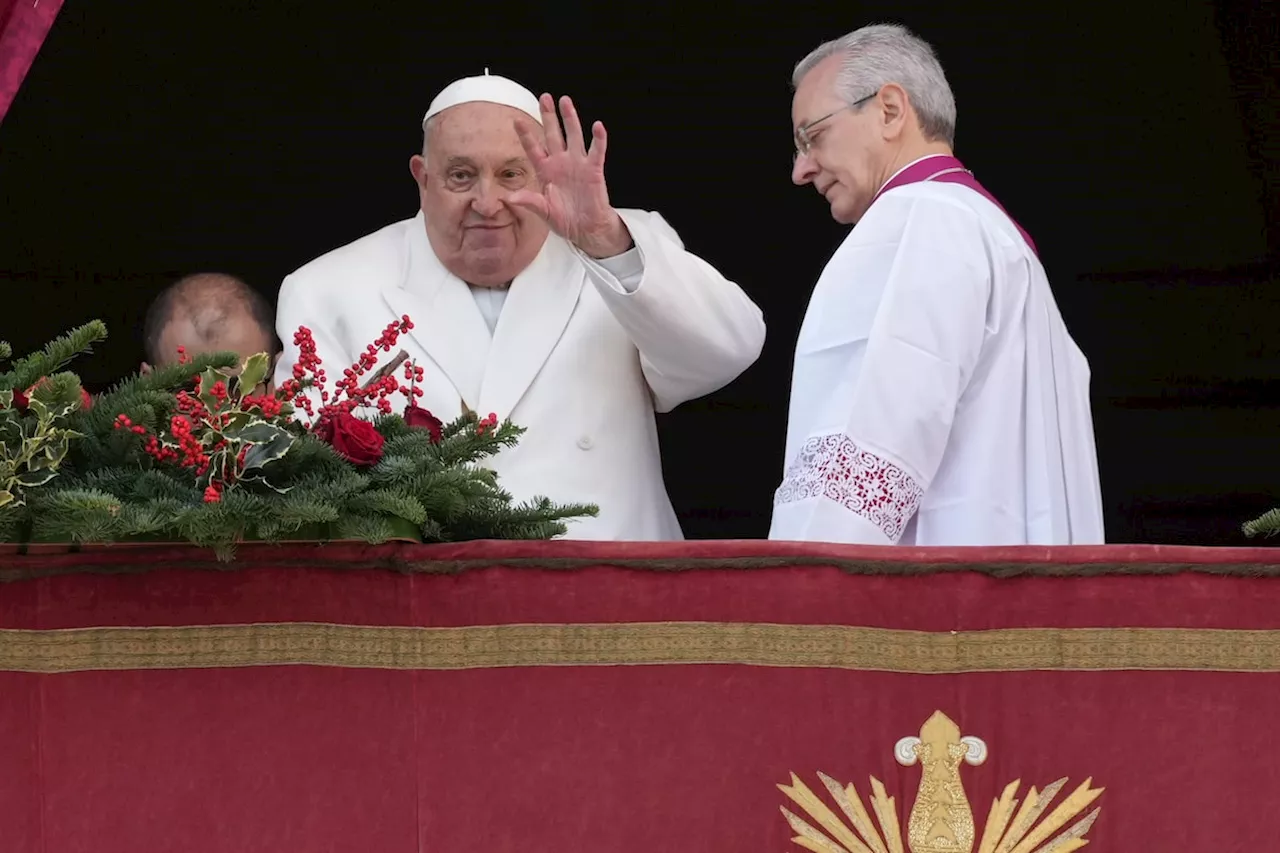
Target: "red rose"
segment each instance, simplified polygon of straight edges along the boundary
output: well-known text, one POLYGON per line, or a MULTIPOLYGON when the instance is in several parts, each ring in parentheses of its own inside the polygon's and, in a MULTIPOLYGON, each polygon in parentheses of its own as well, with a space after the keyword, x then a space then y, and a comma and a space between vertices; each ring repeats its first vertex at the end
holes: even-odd
MULTIPOLYGON (((16 390, 13 393, 13 407, 19 411, 24 413, 29 409, 30 399, 29 395, 39 387, 41 383, 46 381, 42 379, 33 385, 24 392, 16 390)), ((82 388, 81 391, 81 409, 88 411, 92 406, 92 399, 88 392, 82 388)))
POLYGON ((442 439, 443 423, 428 410, 419 407, 414 403, 409 403, 404 412, 403 418, 408 427, 426 429, 430 433, 431 443, 438 444, 442 439))
POLYGON ((24 413, 29 409, 30 397, 35 391, 48 381, 46 377, 42 377, 24 391, 14 390, 13 406, 19 411, 24 413))
POLYGON ((372 423, 358 418, 346 412, 340 412, 331 420, 326 430, 328 434, 327 441, 341 455, 354 464, 360 466, 370 466, 376 464, 382 457, 384 439, 372 423))

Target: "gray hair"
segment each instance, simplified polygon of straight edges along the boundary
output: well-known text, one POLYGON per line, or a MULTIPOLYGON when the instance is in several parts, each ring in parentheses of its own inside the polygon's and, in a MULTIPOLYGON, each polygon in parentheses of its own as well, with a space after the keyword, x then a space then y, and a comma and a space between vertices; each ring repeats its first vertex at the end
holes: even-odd
POLYGON ((803 78, 825 59, 837 55, 842 56, 843 63, 836 79, 837 94, 850 103, 875 92, 888 83, 896 83, 904 89, 919 118, 921 129, 927 138, 954 146, 956 119, 955 99, 933 47, 903 26, 892 24, 877 24, 864 27, 819 46, 796 65, 792 79, 793 87, 798 88, 803 78))

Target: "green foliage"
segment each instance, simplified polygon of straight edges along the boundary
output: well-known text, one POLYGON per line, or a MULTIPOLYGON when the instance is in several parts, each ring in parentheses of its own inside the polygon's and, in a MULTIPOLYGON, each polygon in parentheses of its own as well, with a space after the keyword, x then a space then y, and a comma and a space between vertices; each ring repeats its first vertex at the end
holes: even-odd
POLYGON ((1264 536, 1272 536, 1280 534, 1280 507, 1269 511, 1258 518, 1244 524, 1242 528, 1245 535, 1249 537, 1264 536))
MULTIPOLYGON (((0 389, 18 390, 28 388, 44 377, 48 377, 60 370, 78 356, 89 353, 94 345, 108 338, 106 326, 101 321, 95 320, 73 330, 49 343, 41 352, 31 354, 14 362, 7 371, 0 373, 0 389)), ((5 343, 0 345, 0 361, 9 359, 12 355, 11 347, 5 343)))
POLYGON ((427 543, 480 539, 546 539, 565 533, 568 520, 597 513, 593 505, 558 505, 544 498, 515 506, 492 470, 454 459, 481 459, 492 447, 509 445, 521 430, 509 424, 481 432, 474 413, 447 426, 451 438, 434 445, 425 430, 409 428, 399 416, 384 416, 375 423, 385 440, 383 459, 367 470, 358 469, 309 432, 293 435, 289 452, 270 465, 270 485, 251 479, 224 491, 220 501, 206 502, 197 481, 183 469, 143 462, 128 442, 98 441, 94 457, 79 459, 75 470, 66 473, 56 488, 42 490, 32 504, 32 538, 39 541, 99 542, 141 538, 186 541, 213 548, 221 557, 230 558, 237 543, 248 540, 352 539, 374 543, 409 538, 427 543))
MULTIPOLYGON (((71 372, 57 372, 79 354, 91 351, 92 345, 106 338, 106 328, 100 321, 95 321, 78 328, 52 342, 42 351, 19 359, 0 374, 0 542, 13 539, 21 528, 24 516, 21 510, 30 492, 44 486, 57 477, 73 443, 81 434, 67 425, 69 417, 82 407, 83 391, 78 377, 71 372)), ((13 350, 8 343, 0 343, 0 360, 9 360, 13 350)))
POLYGON ((184 541, 212 548, 222 559, 230 559, 238 542, 345 539, 377 543, 395 539, 442 542, 476 539, 546 539, 565 533, 570 519, 597 514, 594 505, 559 505, 542 498, 516 505, 483 460, 517 443, 524 430, 513 424, 482 421, 471 411, 444 427, 437 443, 427 429, 411 427, 398 415, 380 415, 372 423, 384 440, 381 458, 369 467, 355 465, 297 421, 287 400, 251 394, 271 369, 266 355, 253 356, 240 366, 232 352, 204 355, 121 381, 84 409, 79 381, 74 374, 54 372, 105 336, 105 328, 95 322, 72 332, 0 375, 0 430, 5 455, 0 462, 0 540, 89 543, 129 540, 184 541), (23 412, 13 405, 15 391, 37 383, 23 412))

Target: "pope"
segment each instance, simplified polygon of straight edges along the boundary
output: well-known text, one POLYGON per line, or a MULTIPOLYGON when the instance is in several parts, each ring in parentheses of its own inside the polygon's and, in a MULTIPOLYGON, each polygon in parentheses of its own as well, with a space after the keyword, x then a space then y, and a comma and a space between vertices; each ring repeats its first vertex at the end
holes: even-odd
MULTIPOLYGON (((766 331, 760 310, 739 287, 685 248, 674 230, 658 213, 612 206, 605 178, 606 130, 600 122, 592 124, 590 146, 571 98, 537 97, 519 83, 487 73, 456 81, 439 93, 423 118, 424 148, 409 161, 421 205, 416 216, 390 225, 322 256, 284 278, 277 305, 277 329, 286 349, 277 367, 277 383, 290 377, 300 354, 293 337, 299 326, 310 328, 318 356, 331 377, 354 362, 391 322, 408 314, 414 324, 397 345, 423 370, 421 405, 446 421, 468 410, 514 421, 528 429, 518 446, 501 452, 492 462, 503 486, 519 500, 542 494, 556 501, 595 503, 600 516, 572 524, 571 539, 674 540, 683 537, 663 483, 655 415, 729 384, 758 358, 766 331)), ((400 353, 379 353, 380 366, 400 353)))

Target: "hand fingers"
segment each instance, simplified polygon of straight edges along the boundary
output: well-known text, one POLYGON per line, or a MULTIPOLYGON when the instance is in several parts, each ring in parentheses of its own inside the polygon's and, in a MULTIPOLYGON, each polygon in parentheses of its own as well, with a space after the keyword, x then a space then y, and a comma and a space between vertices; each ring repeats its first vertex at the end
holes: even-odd
POLYGON ((550 94, 544 93, 539 97, 539 103, 547 149, 548 153, 553 154, 565 151, 565 144, 561 132, 560 119, 556 112, 554 100, 550 94))
POLYGON ((601 121, 595 121, 592 127, 592 142, 588 158, 592 165, 603 168, 607 146, 607 132, 601 121))
POLYGON ((550 213, 547 198, 541 193, 528 190, 520 190, 507 195, 507 204, 518 206, 534 213, 544 220, 549 219, 550 213))
POLYGON ((580 155, 586 155, 586 150, 582 125, 574 104, 569 96, 562 96, 560 100, 560 110, 563 120, 566 143, 569 150, 580 155))
POLYGON ((548 157, 544 135, 539 133, 533 122, 519 117, 514 123, 517 134, 524 150, 535 170, 538 170, 548 157))

